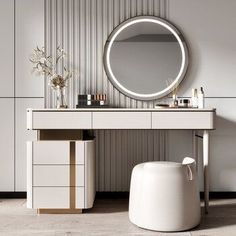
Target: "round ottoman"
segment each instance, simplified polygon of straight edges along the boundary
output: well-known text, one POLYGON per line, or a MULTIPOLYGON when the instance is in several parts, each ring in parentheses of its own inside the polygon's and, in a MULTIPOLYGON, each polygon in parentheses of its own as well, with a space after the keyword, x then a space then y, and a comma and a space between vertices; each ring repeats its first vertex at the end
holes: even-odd
POLYGON ((185 157, 182 163, 168 162, 149 162, 136 165, 132 171, 130 191, 129 208, 129 218, 132 223, 142 228, 159 231, 183 231, 197 226, 200 222, 200 198, 198 188, 196 172, 196 165, 194 159, 187 157, 185 157))

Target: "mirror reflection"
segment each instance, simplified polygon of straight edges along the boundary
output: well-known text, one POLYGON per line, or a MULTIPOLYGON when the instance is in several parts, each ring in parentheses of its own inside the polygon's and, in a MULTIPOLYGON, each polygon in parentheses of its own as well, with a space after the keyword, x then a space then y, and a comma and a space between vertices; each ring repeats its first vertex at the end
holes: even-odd
POLYGON ((106 42, 104 50, 104 68, 109 79, 118 90, 124 94, 132 98, 142 100, 152 100, 166 96, 170 93, 177 87, 184 77, 188 66, 188 51, 183 37, 175 26, 163 19, 152 16, 138 16, 127 20, 120 24, 110 34, 106 42))
POLYGON ((159 24, 151 22, 141 22, 131 25, 122 30, 115 39, 112 45, 110 53, 110 63, 111 69, 114 75, 119 81, 120 84, 129 90, 136 93, 145 94, 155 93, 164 89, 169 85, 170 81, 174 81, 179 73, 181 67, 182 59, 181 48, 175 36, 165 27, 159 24))

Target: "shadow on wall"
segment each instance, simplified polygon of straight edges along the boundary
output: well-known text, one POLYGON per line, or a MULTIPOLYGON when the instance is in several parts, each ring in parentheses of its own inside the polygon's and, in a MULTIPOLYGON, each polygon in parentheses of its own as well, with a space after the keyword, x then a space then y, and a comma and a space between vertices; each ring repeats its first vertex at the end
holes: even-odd
POLYGON ((219 135, 227 135, 227 136, 231 135, 235 135, 236 127, 236 122, 231 120, 227 119, 224 117, 217 115, 216 118, 216 129, 217 130, 213 131, 213 136, 214 134, 219 135))

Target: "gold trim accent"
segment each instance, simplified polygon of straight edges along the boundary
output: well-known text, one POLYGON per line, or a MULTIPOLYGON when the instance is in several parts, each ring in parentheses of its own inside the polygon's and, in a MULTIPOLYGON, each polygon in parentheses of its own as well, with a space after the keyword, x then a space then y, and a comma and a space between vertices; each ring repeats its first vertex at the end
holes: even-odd
POLYGON ((75 156, 75 142, 70 142, 70 209, 75 209, 76 207, 76 191, 74 186, 76 186, 76 175, 75 156))
POLYGON ((82 209, 37 209, 37 214, 80 214, 82 213, 82 209))

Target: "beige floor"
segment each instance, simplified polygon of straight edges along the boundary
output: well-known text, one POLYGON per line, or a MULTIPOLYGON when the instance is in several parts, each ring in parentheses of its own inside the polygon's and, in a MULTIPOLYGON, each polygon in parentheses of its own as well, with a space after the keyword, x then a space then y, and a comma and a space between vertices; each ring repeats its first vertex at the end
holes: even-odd
POLYGON ((23 199, 0 199, 0 236, 11 235, 23 236, 30 235, 34 236, 43 235, 54 235, 58 236, 67 235, 73 236, 74 235, 100 235, 120 235, 118 236, 127 235, 131 236, 135 235, 142 236, 161 235, 202 236, 206 236, 210 235, 215 236, 236 236, 236 200, 217 200, 211 201, 210 215, 203 215, 201 225, 197 228, 189 232, 171 233, 161 233, 144 230, 137 227, 131 224, 128 219, 127 208, 128 210, 128 201, 124 199, 114 200, 100 199, 96 201, 94 208, 81 215, 37 215, 35 211, 27 209, 25 205, 26 201, 23 199))

